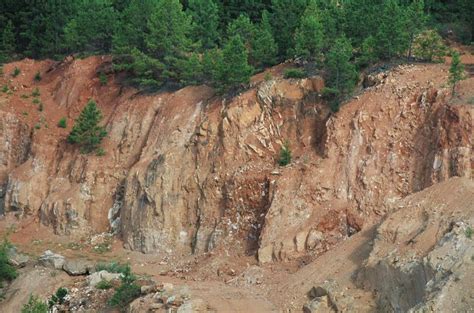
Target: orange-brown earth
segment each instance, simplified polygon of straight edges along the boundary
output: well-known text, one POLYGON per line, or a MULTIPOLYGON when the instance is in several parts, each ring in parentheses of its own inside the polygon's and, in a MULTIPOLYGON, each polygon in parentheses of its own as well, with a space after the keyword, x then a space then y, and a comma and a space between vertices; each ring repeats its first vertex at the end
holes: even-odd
MULTIPOLYGON (((188 87, 180 90, 146 94, 120 84, 120 77, 111 74, 109 57, 90 57, 82 60, 69 58, 61 62, 24 60, 4 65, 0 85, 7 85, 11 92, 0 94, 0 155, 1 213, 6 213, 0 225, 20 250, 38 256, 47 248, 71 258, 129 261, 137 273, 152 275, 158 280, 190 285, 193 293, 218 311, 301 311, 309 290, 329 279, 333 279, 357 301, 356 311, 371 311, 378 307, 397 309, 399 304, 375 297, 372 289, 378 290, 379 286, 357 283, 352 273, 365 266, 370 269, 376 224, 388 213, 399 210, 404 197, 434 185, 447 200, 459 184, 469 184, 473 177, 473 144, 474 78, 460 82, 457 97, 451 98, 447 84, 448 64, 422 64, 397 66, 390 71, 372 76, 374 85, 363 90, 335 114, 331 114, 319 96, 324 84, 320 77, 300 80, 286 80, 281 77, 282 65, 271 69, 273 78, 265 81, 263 73, 253 77, 250 89, 233 97, 221 98, 206 86, 188 87), (65 139, 81 110, 92 97, 103 113, 108 136, 103 143, 105 156, 83 155, 65 139), (95 250, 90 237, 103 232, 115 232, 111 251, 95 250), (288 140, 294 160, 288 167, 279 167, 277 161, 281 145, 288 140), (106 70, 108 82, 102 87, 96 73, 106 70), (40 91, 41 112, 32 95, 35 87, 40 91), (58 128, 57 123, 63 117, 67 117, 67 129, 58 128), (436 186, 454 176, 462 176, 465 180, 449 180, 447 185, 436 186), (10 75, 15 66, 22 71, 16 78, 10 75), (43 79, 36 83, 33 78, 39 70, 43 79)), ((461 58, 465 64, 474 64, 474 56, 466 54, 461 58)), ((472 213, 472 204, 463 203, 463 212, 472 213)), ((338 306, 329 295, 330 309, 338 306)), ((457 195, 450 207, 460 206, 457 195)))

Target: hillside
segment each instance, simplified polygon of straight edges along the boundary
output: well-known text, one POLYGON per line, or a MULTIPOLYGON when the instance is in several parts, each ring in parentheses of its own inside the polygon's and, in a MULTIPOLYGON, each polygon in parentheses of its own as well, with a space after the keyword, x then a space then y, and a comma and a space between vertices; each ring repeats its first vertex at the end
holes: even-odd
MULTIPOLYGON (((389 70, 367 76, 366 87, 333 114, 320 96, 325 82, 319 75, 303 79, 284 79, 282 73, 288 63, 267 69, 272 78, 262 73, 253 77, 249 89, 225 99, 206 86, 193 86, 174 91, 148 94, 120 84, 121 77, 109 72, 111 58, 95 56, 82 59, 68 58, 61 62, 24 60, 4 65, 0 83, 10 90, 0 95, 0 167, 2 230, 11 232, 10 241, 34 259, 48 248, 69 258, 129 261, 136 273, 149 275, 159 281, 188 286, 193 296, 204 300, 209 309, 220 311, 299 311, 308 300, 307 293, 328 279, 336 280, 337 288, 349 288, 350 301, 327 290, 316 297, 328 310, 347 311, 408 310, 416 305, 446 308, 429 289, 411 297, 393 295, 389 288, 408 284, 402 279, 384 287, 373 278, 404 270, 375 264, 396 247, 402 259, 408 241, 421 237, 409 250, 419 251, 418 258, 443 249, 443 241, 460 240, 472 252, 472 241, 462 239, 462 234, 473 222, 472 180, 473 176, 473 77, 461 81, 456 98, 451 98, 447 82, 449 64, 417 64, 396 66, 389 70), (91 97, 98 103, 108 135, 102 145, 106 155, 82 155, 78 148, 66 142, 67 136, 82 109, 91 97), (290 165, 282 167, 277 164, 283 142, 289 143, 293 159, 290 165), (114 233, 105 249, 97 252, 97 238, 109 237, 101 233, 114 233), (98 72, 108 73, 106 85, 100 83, 98 72), (417 217, 423 225, 439 222, 439 228, 419 227, 417 217), (56 126, 63 116, 67 121, 66 129, 56 126), (389 236, 404 240, 384 243, 389 236), (17 77, 10 76, 15 67, 21 70, 17 77), (452 223, 461 223, 459 232, 451 227, 452 223), (457 235, 444 239, 443 235, 455 231, 457 235), (41 82, 33 79, 37 72, 41 72, 41 82), (364 272, 353 280, 355 270, 364 272), (421 212, 408 210, 412 206, 421 212)), ((17 293, 7 295, 4 306, 14 312, 28 299, 26 291, 19 300, 17 293)), ((59 286, 57 281, 28 290, 47 297, 59 286)), ((450 293, 468 280, 448 282, 441 292, 450 293)), ((461 309, 473 308, 472 298, 452 302, 461 309)), ((460 59, 466 64, 474 64, 473 56, 465 53, 460 59)), ((80 283, 80 278, 63 278, 62 285, 80 283)), ((469 253, 465 252, 463 273, 469 273, 469 253)), ((426 281, 438 276, 428 275, 426 281)))

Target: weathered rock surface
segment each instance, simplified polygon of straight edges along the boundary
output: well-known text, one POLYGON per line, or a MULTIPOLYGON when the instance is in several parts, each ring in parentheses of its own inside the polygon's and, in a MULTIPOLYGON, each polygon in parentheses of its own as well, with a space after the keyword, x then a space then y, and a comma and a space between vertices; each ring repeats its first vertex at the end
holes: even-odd
POLYGON ((57 254, 53 253, 51 250, 47 250, 39 257, 38 262, 38 264, 42 266, 51 268, 56 269, 63 269, 63 265, 64 265, 66 261, 64 257, 64 256, 57 254))
POLYGON ((94 263, 83 259, 70 259, 66 260, 62 268, 66 272, 70 275, 85 275, 90 273, 94 268, 94 263))
POLYGON ((91 274, 87 277, 88 285, 91 287, 95 287, 99 282, 104 281, 111 282, 111 281, 120 279, 121 275, 122 274, 114 273, 110 273, 106 270, 102 270, 102 271, 95 272, 91 274))
POLYGON ((150 95, 138 94, 133 88, 122 88, 111 79, 107 87, 101 86, 96 74, 98 68, 108 58, 93 57, 82 60, 67 60, 61 64, 28 60, 4 65, 6 73, 16 66, 22 67, 22 74, 10 84, 19 91, 10 96, 1 95, 5 104, 0 110, 0 121, 5 132, 0 135, 0 174, 4 211, 37 216, 42 224, 49 226, 58 234, 82 237, 111 230, 119 234, 129 249, 177 256, 193 253, 199 254, 221 248, 236 254, 258 254, 260 263, 290 260, 306 255, 319 255, 342 240, 380 219, 397 199, 453 176, 472 177, 472 109, 466 106, 446 105, 444 65, 400 66, 387 73, 384 79, 333 115, 318 97, 324 82, 319 78, 296 80, 277 79, 253 83, 254 87, 230 99, 217 98, 211 89, 203 86, 150 95), (64 141, 69 130, 51 127, 38 130, 33 127, 39 120, 54 126, 61 117, 66 116, 71 125, 89 98, 94 98, 103 112, 108 138, 103 142, 106 156, 83 155, 64 141), (34 112, 26 116, 21 113, 32 108, 19 96, 32 90, 30 77, 38 70, 46 74, 38 85, 45 105, 44 113, 34 112), (280 169, 276 160, 282 145, 288 139, 293 153, 293 163, 280 169))
POLYGON ((472 282, 474 278, 474 263, 472 259, 474 252, 474 240, 470 238, 474 221, 474 180, 455 178, 443 183, 437 184, 421 192, 412 195, 397 203, 399 210, 388 216, 378 229, 373 249, 363 269, 358 276, 359 283, 366 288, 374 291, 378 298, 378 307, 383 312, 468 312, 474 310, 474 299, 472 295, 472 282))
POLYGON ((23 267, 28 263, 30 259, 29 256, 22 253, 18 252, 16 247, 12 246, 7 250, 7 254, 8 260, 10 264, 16 267, 23 267))

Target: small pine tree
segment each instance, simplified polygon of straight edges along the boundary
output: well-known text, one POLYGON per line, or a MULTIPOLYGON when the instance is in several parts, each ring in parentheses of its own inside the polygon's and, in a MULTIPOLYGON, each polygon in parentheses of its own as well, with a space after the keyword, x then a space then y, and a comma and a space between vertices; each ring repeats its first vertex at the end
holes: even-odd
POLYGON ((296 32, 295 37, 295 50, 296 56, 307 58, 317 59, 324 45, 324 36, 323 27, 320 21, 319 12, 317 5, 315 1, 311 1, 303 15, 299 27, 296 32))
POLYGON ((368 66, 375 62, 377 60, 377 56, 375 52, 375 42, 374 37, 370 36, 363 40, 361 47, 360 48, 360 53, 356 60, 358 67, 360 68, 368 66))
POLYGON ((413 43, 415 39, 416 35, 422 31, 427 21, 427 17, 424 12, 424 0, 414 0, 406 9, 406 14, 405 12, 406 19, 405 24, 406 30, 408 34, 409 46, 407 54, 407 58, 411 58, 413 43))
POLYGON ((253 73, 253 68, 248 63, 248 53, 240 36, 236 35, 230 38, 224 47, 222 54, 222 63, 220 67, 220 81, 222 85, 221 89, 228 90, 241 84, 245 84, 249 82, 251 74, 253 73))
POLYGON ((85 153, 91 152, 97 149, 102 140, 107 134, 104 127, 98 126, 102 118, 102 113, 97 107, 96 102, 91 99, 81 113, 67 139, 69 143, 77 144, 81 147, 81 151, 85 153))
POLYGON ((286 140, 283 145, 280 151, 279 165, 281 166, 285 166, 291 163, 292 157, 292 153, 290 149, 288 140, 286 140))
POLYGON ((418 34, 414 40, 413 46, 413 50, 414 56, 420 59, 431 62, 434 61, 439 62, 443 61, 447 50, 440 35, 434 30, 428 30, 418 34))
POLYGON ((3 240, 5 241, 0 245, 0 287, 2 287, 3 280, 4 281, 10 281, 16 278, 17 274, 16 270, 13 266, 9 264, 8 251, 11 247, 11 245, 7 240, 3 240))
POLYGON ((454 96, 456 87, 459 82, 460 81, 466 78, 464 71, 464 66, 461 62, 459 53, 456 50, 452 55, 452 59, 450 68, 449 73, 449 78, 448 82, 452 87, 452 96, 454 96))

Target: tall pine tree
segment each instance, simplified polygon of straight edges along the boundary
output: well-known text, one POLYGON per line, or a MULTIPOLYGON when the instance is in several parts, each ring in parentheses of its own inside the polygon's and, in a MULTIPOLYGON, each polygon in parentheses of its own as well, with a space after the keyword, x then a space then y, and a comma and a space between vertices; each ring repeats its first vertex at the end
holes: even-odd
POLYGON ((303 57, 309 59, 316 59, 321 54, 324 43, 324 38, 323 27, 320 21, 320 13, 315 1, 314 0, 310 2, 303 15, 295 36, 295 52, 296 56, 303 57))
POLYGON ((252 47, 250 57, 251 63, 258 68, 275 64, 276 60, 277 52, 277 46, 272 34, 272 29, 270 23, 270 17, 268 11, 264 10, 262 14, 262 18, 260 24, 257 26, 255 35, 253 40, 251 44, 252 47))
POLYGON ((192 36, 195 41, 199 41, 203 49, 208 49, 216 47, 219 41, 219 37, 220 35, 218 30, 219 24, 219 8, 215 0, 188 0, 188 11, 192 19, 192 36))
POLYGON ((248 63, 248 52, 239 34, 235 36, 230 37, 223 49, 222 54, 222 63, 220 66, 220 74, 219 72, 221 90, 228 90, 239 86, 239 85, 248 83, 253 72, 252 68, 248 63))
POLYGON ((452 96, 454 96, 456 91, 457 86, 460 81, 466 78, 464 70, 464 66, 461 62, 459 53, 456 50, 452 55, 451 65, 449 71, 449 78, 448 82, 451 86, 452 88, 452 96))
POLYGON ((382 13, 380 18, 378 30, 375 36, 376 50, 379 57, 383 59, 390 59, 400 54, 408 48, 408 34, 406 29, 405 18, 404 14, 397 2, 397 0, 385 0, 382 10, 382 13))
POLYGON ((1 34, 0 58, 0 62, 5 61, 12 58, 12 57, 15 52, 15 37, 13 24, 10 19, 6 25, 6 26, 1 34))

